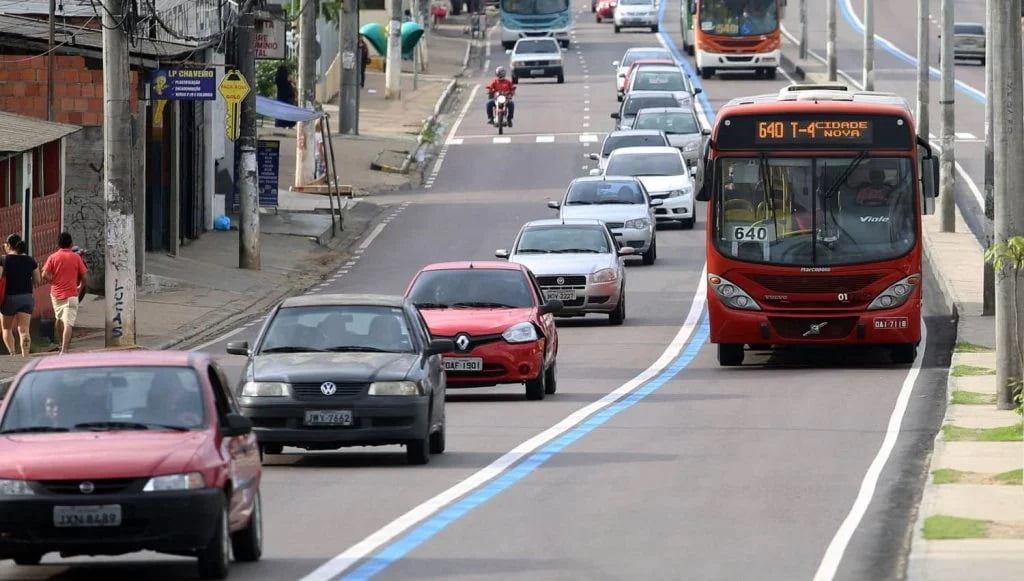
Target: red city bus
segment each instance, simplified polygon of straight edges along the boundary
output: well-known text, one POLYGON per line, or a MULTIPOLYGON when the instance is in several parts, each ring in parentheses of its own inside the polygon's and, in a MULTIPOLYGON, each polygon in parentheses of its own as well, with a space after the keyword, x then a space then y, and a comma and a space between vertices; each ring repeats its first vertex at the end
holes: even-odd
POLYGON ((776 345, 813 344, 886 345, 894 363, 913 362, 920 342, 922 251, 920 215, 933 213, 938 179, 938 161, 927 141, 918 138, 908 103, 896 94, 873 92, 853 92, 843 85, 792 85, 775 94, 733 99, 720 110, 698 174, 698 200, 708 201, 707 238, 708 297, 711 341, 717 344, 720 366, 741 365, 746 345, 759 350, 776 345))

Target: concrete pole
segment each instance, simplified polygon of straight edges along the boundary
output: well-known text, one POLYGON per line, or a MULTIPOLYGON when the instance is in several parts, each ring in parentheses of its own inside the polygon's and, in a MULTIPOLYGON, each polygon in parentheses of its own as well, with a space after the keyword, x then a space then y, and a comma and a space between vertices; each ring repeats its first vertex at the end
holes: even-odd
POLYGON ((942 112, 942 127, 941 146, 939 208, 941 232, 955 232, 955 108, 953 40, 954 0, 942 0, 942 35, 941 50, 942 82, 940 94, 940 104, 942 112))
MULTIPOLYGON (((299 26, 298 83, 297 90, 299 107, 312 108, 315 96, 316 69, 315 71, 317 35, 316 27, 317 13, 315 0, 303 0, 300 10, 299 26)), ((313 180, 315 158, 313 151, 315 121, 311 122, 298 122, 296 128, 296 158, 295 187, 302 187, 313 180)))
MULTIPOLYGON (((1021 0, 1004 0, 998 9, 1001 14, 992 14, 993 27, 989 32, 994 58, 985 64, 992 67, 994 90, 989 97, 993 102, 994 182, 995 204, 995 243, 1004 242, 1013 237, 1024 235, 1024 204, 1019 197, 1019 188, 1024 179, 1024 133, 1022 94, 1022 65, 1020 19, 1021 0)), ((1021 282, 1013 271, 1006 269, 996 275, 996 317, 997 405, 998 409, 1013 409, 1011 382, 1022 378, 1022 366, 1019 342, 1023 336, 1017 314, 1024 314, 1024 306, 1017 288, 1021 282)))
MULTIPOLYGON (((992 246, 994 236, 993 159, 993 113, 992 102, 994 89, 993 82, 994 42, 986 42, 985 91, 986 98, 985 107, 984 181, 985 213, 985 248, 992 246)), ((994 316, 996 311, 995 300, 995 270, 989 262, 983 262, 983 291, 982 312, 983 316, 994 316)), ((991 32, 994 28, 992 0, 986 0, 986 30, 991 32)))
POLYGON ((104 0, 102 40, 104 81, 104 192, 106 213, 105 246, 105 300, 106 304, 105 343, 106 347, 123 347, 134 346, 136 342, 136 295, 134 201, 131 178, 133 153, 131 138, 130 77, 127 36, 124 27, 123 0, 104 0))
POLYGON ((339 105, 340 118, 338 131, 342 134, 359 135, 359 111, 358 100, 360 91, 361 55, 359 44, 359 21, 358 2, 343 2, 343 8, 339 26, 342 71, 340 76, 339 105))
POLYGON ((239 150, 239 169, 235 177, 240 206, 239 245, 239 269, 261 270, 261 251, 259 233, 259 215, 256 149, 257 150, 254 30, 253 0, 247 0, 242 8, 236 29, 236 49, 238 69, 251 88, 241 103, 239 137, 236 144, 239 150))
MULTIPOLYGON (((799 49, 799 56, 802 60, 807 58, 807 0, 800 0, 799 12, 800 26, 799 49)), ((680 0, 684 2, 688 0, 680 0)))
POLYGON ((874 49, 875 45, 874 32, 874 17, 873 0, 864 0, 864 26, 863 69, 862 85, 866 91, 874 91, 874 73, 873 69, 874 61, 874 49))
POLYGON ((390 22, 386 60, 385 99, 401 100, 401 67, 402 69, 400 32, 402 21, 402 0, 388 0, 390 11, 390 22))
POLYGON ((827 73, 829 82, 835 82, 837 78, 836 32, 836 0, 827 0, 827 73))
POLYGON ((49 37, 47 59, 48 74, 47 75, 47 109, 49 121, 55 121, 54 99, 55 53, 55 24, 56 0, 49 0, 49 37))
POLYGON ((918 135, 925 140, 929 140, 930 128, 929 110, 930 94, 929 42, 930 38, 929 0, 918 0, 918 28, 917 51, 918 58, 917 67, 917 121, 918 135))
POLYGON ((432 34, 431 17, 430 13, 431 7, 431 0, 418 0, 418 7, 416 11, 419 24, 424 28, 424 34, 417 45, 419 52, 420 72, 429 72, 429 53, 427 43, 427 39, 428 35, 432 34))

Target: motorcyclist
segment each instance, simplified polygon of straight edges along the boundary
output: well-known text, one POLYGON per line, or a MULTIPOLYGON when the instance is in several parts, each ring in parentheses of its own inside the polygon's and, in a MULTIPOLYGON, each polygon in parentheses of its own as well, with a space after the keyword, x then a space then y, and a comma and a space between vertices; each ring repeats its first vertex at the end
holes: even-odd
MULTIPOLYGON (((506 78, 507 72, 504 66, 498 66, 495 72, 496 77, 487 87, 488 95, 488 99, 486 107, 486 111, 488 119, 488 124, 494 125, 494 114, 495 98, 499 92, 507 93, 509 96, 514 95, 515 90, 515 86, 511 81, 506 78)), ((511 128, 515 110, 514 103, 511 98, 506 102, 507 112, 507 126, 511 128)))

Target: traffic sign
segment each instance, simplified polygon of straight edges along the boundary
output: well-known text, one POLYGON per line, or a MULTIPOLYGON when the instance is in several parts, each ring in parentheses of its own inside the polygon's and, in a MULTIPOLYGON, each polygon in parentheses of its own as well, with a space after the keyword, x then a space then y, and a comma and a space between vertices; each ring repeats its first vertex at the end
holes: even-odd
POLYGON ((250 86, 243 75, 237 70, 230 70, 222 80, 219 85, 218 90, 228 104, 237 103, 241 103, 250 91, 250 86))
POLYGON ((226 136, 229 140, 234 141, 239 137, 240 131, 240 115, 241 105, 238 103, 229 103, 227 107, 226 124, 225 128, 226 136))

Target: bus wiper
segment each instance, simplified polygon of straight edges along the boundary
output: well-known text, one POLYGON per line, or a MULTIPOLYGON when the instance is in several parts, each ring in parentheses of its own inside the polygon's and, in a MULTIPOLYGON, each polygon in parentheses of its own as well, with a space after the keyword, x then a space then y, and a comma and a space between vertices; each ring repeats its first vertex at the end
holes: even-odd
POLYGON ((857 168, 862 161, 866 158, 868 154, 866 151, 862 151, 857 155, 836 179, 830 187, 825 192, 822 196, 824 198, 829 198, 837 193, 840 187, 857 168))

